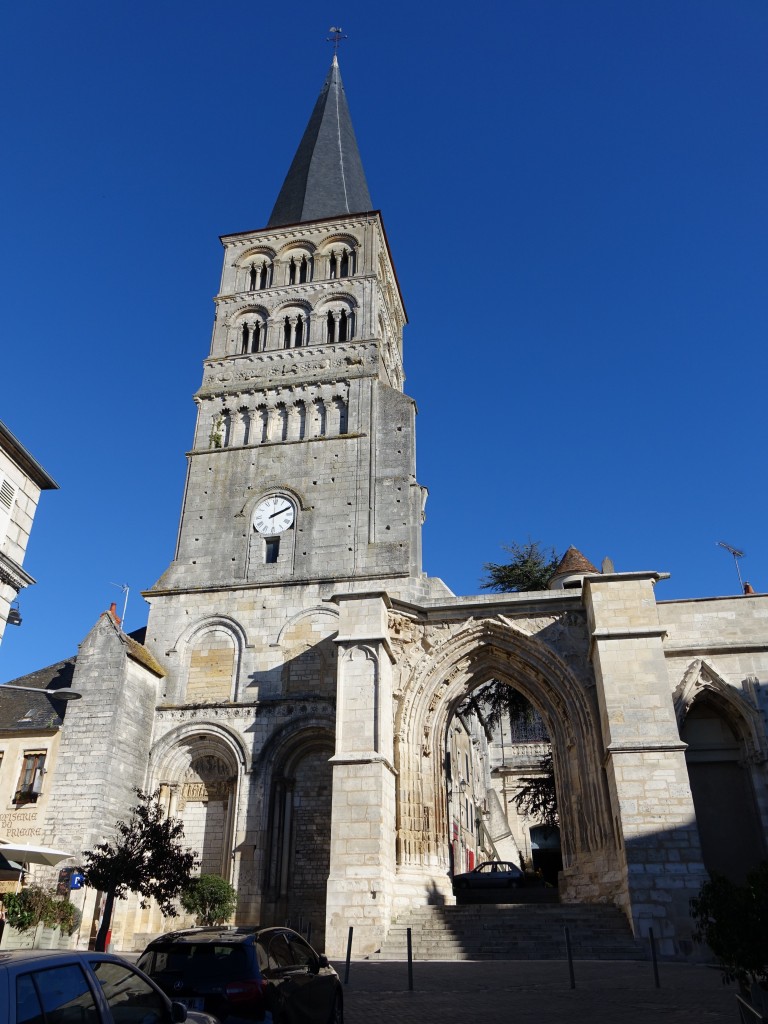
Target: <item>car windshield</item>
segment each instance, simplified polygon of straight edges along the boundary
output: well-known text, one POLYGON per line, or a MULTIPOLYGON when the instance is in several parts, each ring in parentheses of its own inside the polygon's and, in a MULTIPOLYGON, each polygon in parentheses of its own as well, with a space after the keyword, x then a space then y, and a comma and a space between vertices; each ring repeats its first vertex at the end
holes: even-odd
POLYGON ((179 943, 161 946, 162 948, 149 951, 139 960, 139 967, 158 980, 174 977, 189 983, 204 982, 210 980, 235 980, 243 977, 247 970, 246 950, 242 944, 206 943, 179 943))

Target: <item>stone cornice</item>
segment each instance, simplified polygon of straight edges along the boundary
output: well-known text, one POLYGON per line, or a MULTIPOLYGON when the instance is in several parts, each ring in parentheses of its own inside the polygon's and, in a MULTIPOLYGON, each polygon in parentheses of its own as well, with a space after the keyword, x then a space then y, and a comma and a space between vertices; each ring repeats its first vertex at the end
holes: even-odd
POLYGON ((21 566, 0 551, 0 583, 10 586, 18 593, 22 589, 33 584, 37 581, 23 570, 21 566))

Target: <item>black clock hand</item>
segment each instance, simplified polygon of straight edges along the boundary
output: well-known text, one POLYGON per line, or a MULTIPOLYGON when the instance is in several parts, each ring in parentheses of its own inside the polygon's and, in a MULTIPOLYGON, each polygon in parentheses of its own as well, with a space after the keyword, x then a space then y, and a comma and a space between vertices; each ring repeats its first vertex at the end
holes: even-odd
POLYGON ((283 509, 279 510, 272 514, 267 518, 271 519, 274 518, 279 515, 280 515, 289 510, 291 506, 287 506, 283 509))

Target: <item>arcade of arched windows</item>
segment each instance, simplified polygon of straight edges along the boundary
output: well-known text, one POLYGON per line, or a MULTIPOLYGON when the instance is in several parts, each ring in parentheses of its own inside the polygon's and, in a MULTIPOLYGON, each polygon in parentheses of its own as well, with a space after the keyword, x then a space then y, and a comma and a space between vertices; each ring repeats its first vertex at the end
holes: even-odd
POLYGON ((227 349, 229 353, 242 355, 270 350, 306 347, 313 344, 344 342, 353 340, 356 332, 356 315, 350 304, 335 301, 333 307, 311 312, 308 307, 284 307, 269 317, 264 312, 250 311, 241 315, 232 323, 227 349))
POLYGON ((297 285, 323 280, 338 280, 353 277, 357 270, 357 245, 352 239, 335 241, 325 245, 322 251, 315 252, 302 248, 289 249, 276 256, 265 253, 258 253, 252 257, 247 257, 240 265, 237 276, 237 290, 250 292, 288 285, 297 285))
POLYGON ((250 404, 241 404, 234 398, 225 406, 212 407, 207 416, 207 429, 203 430, 200 440, 201 446, 212 448, 235 447, 344 435, 348 432, 348 385, 341 384, 318 388, 299 388, 286 392, 266 393, 254 398, 250 404))

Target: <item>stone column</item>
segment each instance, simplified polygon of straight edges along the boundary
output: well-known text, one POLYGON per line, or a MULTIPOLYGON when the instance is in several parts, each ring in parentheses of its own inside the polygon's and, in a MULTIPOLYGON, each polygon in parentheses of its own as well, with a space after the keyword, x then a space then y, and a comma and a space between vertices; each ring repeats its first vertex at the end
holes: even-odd
POLYGON ((336 749, 333 759, 333 782, 330 869, 327 888, 326 949, 331 956, 343 956, 349 925, 355 928, 355 955, 370 953, 380 947, 390 923, 395 868, 396 804, 392 714, 392 654, 388 637, 386 594, 335 595, 340 612, 339 630, 336 640, 338 651, 336 749))
POLYGON ((628 573, 586 577, 583 592, 592 638, 592 657, 597 684, 605 762, 620 863, 624 870, 623 903, 636 935, 646 934, 651 926, 664 954, 689 954, 693 949, 688 902, 706 879, 685 759, 685 744, 680 740, 663 649, 664 632, 660 625, 654 592, 657 573, 628 573))

